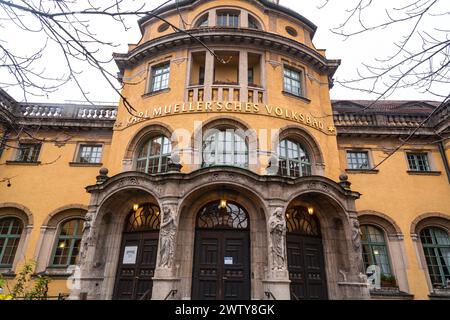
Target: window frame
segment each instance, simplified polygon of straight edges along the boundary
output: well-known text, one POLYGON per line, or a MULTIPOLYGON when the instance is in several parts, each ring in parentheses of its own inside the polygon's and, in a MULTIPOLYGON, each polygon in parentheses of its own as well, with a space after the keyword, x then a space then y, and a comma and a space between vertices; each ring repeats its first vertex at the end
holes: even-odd
MULTIPOLYGON (((367 171, 371 170, 372 164, 370 152, 369 150, 350 149, 346 149, 348 150, 345 150, 346 160, 347 168, 348 170, 361 171, 367 171), (367 165, 365 168, 357 167, 359 168, 354 168, 350 167, 349 158, 349 154, 365 154, 367 157, 367 165)), ((358 157, 355 159, 358 160, 358 157)))
POLYGON ((364 265, 365 271, 367 268, 365 258, 364 248, 365 244, 368 247, 371 260, 375 263, 372 264, 379 266, 382 274, 383 275, 396 277, 394 271, 391 257, 390 255, 388 238, 384 229, 377 225, 369 223, 367 223, 360 226, 362 233, 367 232, 368 228, 370 227, 379 232, 383 238, 383 242, 378 242, 370 240, 368 236, 366 234, 366 239, 369 239, 369 240, 364 240, 362 236, 361 237, 362 257, 364 265), (375 253, 375 247, 383 247, 386 254, 387 266, 389 269, 389 273, 385 273, 380 265, 376 264, 375 253))
MULTIPOLYGON (((247 139, 236 133, 237 130, 233 128, 214 128, 211 133, 204 136, 202 142, 202 167, 226 166, 230 166, 248 169, 249 167, 249 145, 247 139), (214 136, 214 162, 209 162, 205 161, 206 147, 206 141, 212 136, 214 136), (224 163, 218 162, 218 155, 221 155, 221 157, 226 158, 230 154, 232 159, 229 164, 224 161, 224 163), (236 140, 236 137, 239 137, 245 145, 245 151, 238 150, 237 143, 241 142, 236 140), (245 156, 245 163, 241 164, 236 161, 237 157, 242 155, 245 156), (227 136, 227 132, 232 132, 231 141, 226 140, 227 136), (231 143, 231 150, 226 150, 227 143, 231 143), (220 134, 224 134, 224 141, 220 141, 220 134), (219 142, 223 143, 223 151, 220 150, 220 144, 219 142)), ((210 153, 212 155, 212 147, 210 153)))
MULTIPOLYGON (((428 275, 428 279, 430 282, 432 290, 439 289, 435 285, 437 283, 433 283, 432 276, 430 272, 430 266, 428 262, 427 256, 426 249, 432 249, 436 257, 438 257, 438 250, 444 248, 450 250, 450 245, 444 245, 437 243, 436 238, 435 231, 439 230, 447 234, 447 236, 450 240, 450 233, 447 229, 440 226, 432 225, 428 225, 420 230, 418 235, 420 243, 422 247, 422 252, 424 259, 425 265, 428 275), (432 231, 431 238, 433 243, 429 244, 425 244, 422 238, 422 234, 426 230, 432 231)), ((439 270, 439 276, 441 279, 441 285, 446 289, 450 289, 450 286, 446 288, 446 282, 445 273, 443 273, 443 268, 442 263, 440 259, 436 259, 437 262, 437 266, 439 270)), ((447 267, 450 271, 450 265, 444 267, 447 267)))
POLYGON ((82 231, 80 235, 74 235, 74 234, 67 236, 62 236, 61 233, 65 224, 69 223, 73 221, 77 221, 76 228, 74 228, 74 232, 78 231, 79 223, 85 224, 85 219, 80 217, 71 217, 66 219, 65 219, 59 223, 58 227, 58 231, 55 238, 52 253, 50 259, 49 268, 66 268, 70 266, 70 261, 72 260, 74 247, 77 240, 80 240, 80 248, 77 255, 77 259, 80 253, 81 249, 81 243, 83 235, 83 226, 82 231), (70 246, 69 251, 67 257, 67 264, 55 264, 56 253, 61 239, 70 241, 70 246))
MULTIPOLYGON (((76 154, 75 161, 76 164, 91 165, 97 165, 102 164, 103 155, 104 149, 104 144, 102 143, 94 143, 87 142, 83 143, 79 143, 76 154), (81 153, 84 147, 89 147, 93 148, 96 147, 101 147, 99 161, 97 162, 82 162, 81 159, 81 153)), ((92 152, 91 150, 91 154, 92 156, 92 152)))
POLYGON ((23 220, 16 216, 1 216, 0 221, 4 220, 11 219, 11 222, 8 228, 8 232, 5 234, 0 234, 0 238, 6 240, 0 247, 0 269, 11 269, 14 265, 15 260, 18 252, 21 245, 22 236, 25 229, 25 225, 23 220), (3 260, 7 245, 10 239, 16 239, 15 245, 14 252, 11 263, 6 264, 2 264, 2 260, 3 260), (19 221, 20 234, 11 234, 12 229, 14 220, 19 221))
POLYGON ((153 94, 165 91, 170 89, 170 78, 171 64, 169 60, 165 62, 160 63, 150 66, 148 89, 147 92, 149 94, 153 94), (161 87, 156 90, 155 89, 155 81, 156 77, 161 77, 161 80, 159 82, 161 87), (160 69, 167 69, 160 74, 156 75, 156 71, 160 69), (167 85, 166 87, 162 87, 162 83, 166 80, 167 80, 167 85), (167 79, 163 79, 165 75, 167 75, 167 79))
POLYGON ((433 172, 431 158, 429 152, 425 151, 416 151, 412 150, 410 151, 406 151, 405 154, 407 165, 408 170, 409 172, 422 173, 431 173, 433 172), (427 168, 427 170, 418 170, 420 166, 418 165, 419 163, 416 157, 414 160, 414 163, 418 169, 414 169, 411 167, 410 156, 419 156, 417 155, 425 156, 427 168))
POLYGON ((194 25, 194 28, 205 28, 209 27, 209 12, 206 13, 200 16, 197 20, 194 25))
POLYGON ((311 154, 307 148, 305 148, 304 144, 297 140, 292 138, 286 137, 280 141, 277 147, 278 164, 279 168, 278 174, 285 177, 289 177, 296 178, 313 175, 313 162, 311 154), (288 145, 289 142, 293 143, 297 147, 296 151, 300 154, 301 150, 305 154, 308 159, 308 162, 300 160, 302 159, 289 158, 288 145), (297 163, 299 170, 299 176, 293 175, 290 173, 291 169, 290 162, 297 163), (281 162, 286 161, 286 169, 287 175, 283 175, 282 170, 281 162), (281 151, 283 142, 285 144, 284 148, 286 156, 282 156, 281 151), (307 174, 304 174, 303 165, 309 167, 307 174))
POLYGON ((262 29, 261 24, 256 17, 249 13, 248 16, 248 28, 254 30, 260 30, 262 29), (253 26, 250 25, 253 24, 253 26))
POLYGON ((42 149, 42 143, 38 143, 32 142, 24 141, 18 143, 18 147, 17 151, 15 155, 14 162, 33 163, 38 163, 39 161, 42 149), (23 150, 26 149, 22 147, 25 145, 34 146, 35 148, 33 148, 32 155, 36 158, 34 158, 30 160, 24 160, 23 157, 23 150), (36 147, 38 151, 35 151, 35 149, 36 147))
POLYGON ((297 68, 290 65, 284 64, 283 69, 283 92, 296 97, 306 99, 306 91, 304 78, 305 74, 305 70, 303 69, 297 68), (292 90, 288 90, 286 83, 286 79, 290 80, 291 82, 291 88, 293 87, 292 84, 293 81, 298 81, 300 90, 299 94, 296 93, 292 90), (287 77, 286 73, 287 71, 294 72, 299 74, 298 80, 294 78, 290 77, 287 77))
POLYGON ((221 9, 223 10, 217 10, 216 13, 216 25, 217 27, 230 28, 239 28, 241 25, 241 14, 242 14, 241 10, 225 9, 221 9), (230 17, 232 16, 236 16, 237 18, 237 25, 231 25, 230 22, 230 17), (220 18, 218 17, 226 15, 226 21, 224 25, 219 24, 220 18))
POLYGON ((137 150, 135 157, 135 171, 142 172, 148 174, 160 174, 168 172, 168 160, 172 152, 172 143, 170 139, 166 135, 162 134, 157 134, 151 136, 143 142, 137 150), (153 141, 158 139, 162 139, 161 144, 162 146, 158 155, 151 155, 151 146, 153 141), (150 161, 158 158, 158 169, 156 173, 155 172, 149 173, 149 169, 150 161), (138 170, 138 163, 141 161, 145 161, 145 170, 143 171, 138 170), (146 157, 139 157, 140 154, 143 148, 147 148, 146 157), (165 142, 168 142, 169 148, 169 153, 164 153, 165 142), (162 170, 163 164, 163 158, 167 158, 165 166, 165 170, 162 170))

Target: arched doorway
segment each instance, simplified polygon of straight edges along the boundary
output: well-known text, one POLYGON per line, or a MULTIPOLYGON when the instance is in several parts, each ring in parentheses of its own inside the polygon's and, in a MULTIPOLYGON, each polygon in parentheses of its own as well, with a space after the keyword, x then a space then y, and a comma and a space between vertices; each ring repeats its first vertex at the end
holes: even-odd
POLYGON ((124 227, 114 292, 113 298, 123 300, 134 300, 142 298, 145 294, 146 299, 150 299, 153 285, 152 279, 156 265, 157 251, 158 247, 160 223, 160 210, 158 206, 150 203, 146 203, 132 209, 132 210, 127 216, 124 227))
POLYGON ((300 206, 293 206, 288 209, 285 214, 287 231, 286 239, 288 263, 289 277, 291 281, 290 287, 291 293, 291 299, 296 300, 322 300, 327 299, 327 287, 324 262, 323 247, 319 221, 313 212, 310 213, 306 207, 300 206))
POLYGON ((197 300, 250 300, 250 248, 249 217, 245 209, 235 203, 221 200, 209 203, 198 212, 196 222, 195 246, 192 289, 192 299, 197 300))

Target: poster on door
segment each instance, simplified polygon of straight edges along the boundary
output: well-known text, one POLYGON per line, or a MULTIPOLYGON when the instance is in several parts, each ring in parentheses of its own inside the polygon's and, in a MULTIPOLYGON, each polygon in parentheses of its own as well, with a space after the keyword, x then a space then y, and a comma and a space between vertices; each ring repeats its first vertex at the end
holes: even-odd
POLYGON ((138 246, 126 246, 124 250, 123 262, 124 266, 126 264, 136 264, 138 246))

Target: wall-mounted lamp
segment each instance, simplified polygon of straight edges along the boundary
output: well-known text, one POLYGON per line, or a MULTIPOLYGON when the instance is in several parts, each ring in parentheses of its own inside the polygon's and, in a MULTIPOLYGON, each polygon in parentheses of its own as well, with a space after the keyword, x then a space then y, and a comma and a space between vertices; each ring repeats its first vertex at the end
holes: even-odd
POLYGON ((227 206, 227 200, 223 199, 220 200, 219 209, 225 209, 227 206))
POLYGON ((139 205, 138 204, 134 204, 133 206, 133 210, 136 211, 139 209, 139 205))
POLYGON ((308 207, 308 214, 310 215, 314 215, 314 208, 312 207, 308 207))

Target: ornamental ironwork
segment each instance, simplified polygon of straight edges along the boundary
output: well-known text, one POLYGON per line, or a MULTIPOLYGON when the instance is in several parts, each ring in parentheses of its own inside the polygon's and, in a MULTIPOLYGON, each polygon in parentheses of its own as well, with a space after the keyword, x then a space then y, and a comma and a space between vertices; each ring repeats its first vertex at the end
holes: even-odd
POLYGON ((308 214, 308 209, 302 206, 296 206, 288 209, 285 214, 286 222, 287 232, 299 234, 309 236, 320 236, 320 225, 318 220, 316 216, 308 214))
POLYGON ((197 222, 196 227, 202 229, 248 229, 249 225, 249 220, 247 212, 241 207, 237 203, 227 202, 225 206, 221 205, 221 201, 215 201, 203 207, 200 211, 197 217, 197 222))
POLYGON ((150 203, 145 203, 147 204, 140 205, 137 210, 132 210, 127 217, 125 228, 125 232, 130 232, 153 231, 158 231, 160 228, 160 210, 158 206, 150 203))

